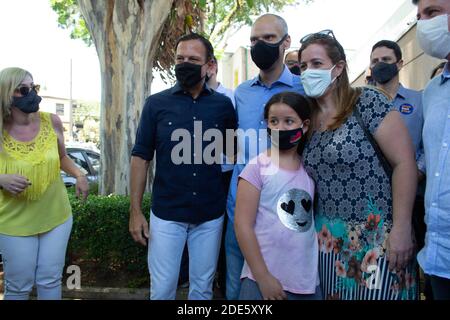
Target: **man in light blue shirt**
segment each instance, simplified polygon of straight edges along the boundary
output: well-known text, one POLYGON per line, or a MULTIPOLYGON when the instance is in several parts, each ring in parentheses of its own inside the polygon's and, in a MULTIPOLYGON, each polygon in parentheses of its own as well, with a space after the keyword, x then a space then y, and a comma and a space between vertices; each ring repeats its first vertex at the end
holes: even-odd
POLYGON ((269 141, 267 135, 259 135, 259 131, 266 132, 266 123, 263 116, 264 105, 273 95, 285 91, 293 91, 304 94, 303 88, 300 81, 300 77, 292 74, 284 64, 284 53, 290 46, 291 41, 285 20, 277 15, 265 14, 257 19, 252 26, 251 35, 251 56, 260 71, 258 76, 239 85, 235 91, 235 99, 238 118, 238 128, 245 131, 250 130, 257 133, 252 142, 238 129, 238 154, 237 163, 234 168, 227 201, 227 207, 228 221, 225 240, 227 266, 226 293, 227 299, 232 300, 238 299, 240 290, 240 277, 244 260, 235 236, 234 227, 234 214, 238 177, 247 163, 266 148, 269 141))
POLYGON ((449 150, 450 142, 450 19, 450 0, 413 0, 413 3, 418 5, 418 12, 417 35, 421 48, 428 54, 437 58, 446 59, 447 63, 442 75, 434 77, 424 90, 423 99, 424 124, 423 137, 427 178, 426 184, 425 201, 427 231, 425 241, 425 247, 418 253, 418 261, 425 273, 430 276, 434 299, 450 299, 450 154, 449 150))

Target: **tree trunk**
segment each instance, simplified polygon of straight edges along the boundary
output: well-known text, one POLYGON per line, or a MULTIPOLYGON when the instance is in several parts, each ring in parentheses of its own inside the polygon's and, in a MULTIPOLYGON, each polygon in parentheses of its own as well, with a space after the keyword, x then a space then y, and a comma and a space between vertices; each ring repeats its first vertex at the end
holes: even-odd
POLYGON ((129 194, 129 175, 131 150, 134 143, 139 119, 145 98, 149 95, 152 77, 153 60, 163 26, 170 12, 173 0, 78 0, 79 7, 94 41, 100 62, 102 84, 100 129, 101 157, 101 169, 99 190, 101 194, 129 194))

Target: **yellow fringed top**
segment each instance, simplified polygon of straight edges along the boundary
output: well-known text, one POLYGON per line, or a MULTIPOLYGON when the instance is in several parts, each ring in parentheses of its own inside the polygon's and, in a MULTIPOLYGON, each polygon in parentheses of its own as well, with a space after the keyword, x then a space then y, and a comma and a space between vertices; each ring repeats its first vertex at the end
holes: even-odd
POLYGON ((0 152, 0 174, 18 174, 27 178, 32 183, 22 194, 14 196, 4 190, 0 190, 0 233, 15 236, 27 236, 42 233, 50 230, 67 220, 71 214, 71 209, 66 190, 60 175, 60 164, 57 137, 52 125, 50 113, 39 112, 40 118, 40 130, 36 137, 28 142, 22 142, 14 139, 4 130, 3 135, 3 148, 0 152))

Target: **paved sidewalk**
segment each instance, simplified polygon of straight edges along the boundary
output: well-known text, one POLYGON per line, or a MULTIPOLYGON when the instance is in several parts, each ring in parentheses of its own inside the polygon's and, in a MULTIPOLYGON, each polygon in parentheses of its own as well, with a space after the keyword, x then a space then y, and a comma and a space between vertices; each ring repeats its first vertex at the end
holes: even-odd
MULTIPOLYGON (((63 287, 63 299, 66 300, 149 300, 149 289, 137 289, 115 288, 82 287, 82 290, 70 290, 63 287)), ((177 293, 176 300, 187 300, 188 294, 188 288, 178 288, 177 293)), ((215 294, 213 300, 221 300, 224 298, 219 295, 215 294)), ((36 299, 36 290, 34 289, 31 294, 31 299, 36 299)), ((0 300, 3 300, 3 291, 0 289, 0 300)))
MULTIPOLYGON (((68 300, 75 300, 79 299, 86 300, 149 300, 149 289, 140 289, 118 288, 109 288, 83 287, 79 290, 68 290, 63 284, 63 299, 68 300)), ((179 286, 177 290, 176 300, 187 300, 189 287, 179 286)), ((4 275, 0 267, 0 300, 3 300, 4 296, 3 286, 4 284, 4 275)), ((223 300, 224 298, 220 293, 219 289, 215 286, 213 300, 223 300)), ((31 299, 36 299, 36 290, 34 289, 31 294, 31 299)))

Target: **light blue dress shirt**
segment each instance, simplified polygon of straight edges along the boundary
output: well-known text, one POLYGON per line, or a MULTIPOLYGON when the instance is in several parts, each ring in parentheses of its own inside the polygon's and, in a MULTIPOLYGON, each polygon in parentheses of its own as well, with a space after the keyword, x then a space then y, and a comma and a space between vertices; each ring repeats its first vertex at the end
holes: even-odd
POLYGON ((235 98, 238 121, 238 133, 237 137, 238 149, 238 154, 237 163, 234 168, 227 200, 227 213, 229 218, 234 222, 234 213, 238 178, 247 163, 270 145, 270 141, 266 133, 267 124, 263 114, 266 102, 275 94, 286 91, 293 91, 304 95, 304 90, 299 76, 292 74, 285 65, 283 72, 278 80, 268 87, 261 81, 259 76, 245 82, 237 87, 234 94, 235 98), (256 137, 251 137, 240 133, 240 129, 246 132, 249 128, 256 132, 256 137), (260 130, 265 133, 260 136, 260 130), (254 141, 250 145, 250 141, 254 141))
POLYGON ((416 155, 416 159, 419 169, 423 172, 425 172, 423 157, 424 158, 422 140, 423 118, 422 92, 405 88, 400 84, 397 94, 392 102, 395 109, 400 112, 402 119, 403 119, 411 137, 416 155))
POLYGON ((447 62, 443 75, 433 78, 424 91, 423 98, 424 119, 423 138, 427 179, 426 184, 425 203, 427 231, 425 239, 425 247, 418 253, 418 261, 424 272, 428 274, 450 279, 450 154, 449 150, 450 140, 450 66, 447 62))

